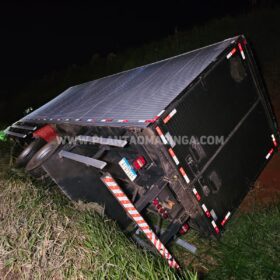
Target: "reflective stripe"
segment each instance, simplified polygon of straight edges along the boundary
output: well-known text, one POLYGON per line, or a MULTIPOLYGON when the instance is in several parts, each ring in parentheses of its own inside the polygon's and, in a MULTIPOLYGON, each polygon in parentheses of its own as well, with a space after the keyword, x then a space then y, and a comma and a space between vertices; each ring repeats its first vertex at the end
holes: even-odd
POLYGON ((241 44, 242 43, 238 43, 238 47, 240 52, 243 59, 244 61, 245 59, 245 54, 243 50, 243 48, 241 44))
POLYGON ((237 50, 235 47, 229 54, 228 52, 227 59, 231 58, 236 52, 237 50))
POLYGON ((165 145, 168 143, 160 128, 158 127, 156 127, 156 130, 162 141, 165 145))
POLYGON ((177 110, 175 109, 173 109, 168 116, 163 119, 163 121, 165 124, 176 114, 177 110))
MULTIPOLYGON (((123 197, 119 197, 112 191, 113 194, 116 198, 121 204, 124 208, 125 210, 136 223, 140 228, 146 236, 152 243, 156 248, 161 255, 167 260, 170 267, 178 269, 179 267, 178 263, 176 261, 171 255, 152 230, 145 221, 141 215, 131 202, 124 192, 123 193, 123 197), (129 211, 127 208, 128 206, 130 209, 129 211)), ((111 192, 110 186, 109 188, 108 184, 113 183, 117 184, 113 178, 113 177, 107 175, 100 178, 103 182, 108 188, 111 192)), ((122 191, 120 187, 118 188, 122 191)))
POLYGON ((169 150, 169 153, 173 159, 177 166, 178 164, 179 166, 179 161, 172 148, 169 148, 168 152, 169 150))
POLYGON ((179 170, 183 177, 187 183, 190 183, 190 180, 186 174, 185 170, 181 167, 179 170))
POLYGON ((265 158, 268 160, 273 153, 274 149, 272 148, 266 156, 265 158))

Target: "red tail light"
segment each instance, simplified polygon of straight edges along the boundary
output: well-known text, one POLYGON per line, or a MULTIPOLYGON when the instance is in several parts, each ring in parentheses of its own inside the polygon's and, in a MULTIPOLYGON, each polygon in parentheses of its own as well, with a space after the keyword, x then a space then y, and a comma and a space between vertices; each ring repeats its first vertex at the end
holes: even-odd
POLYGON ((180 234, 182 235, 186 233, 190 228, 188 224, 186 222, 179 231, 180 234))
POLYGON ((137 157, 134 161, 133 164, 133 165, 136 170, 140 170, 141 168, 145 166, 146 162, 145 158, 142 156, 137 157))

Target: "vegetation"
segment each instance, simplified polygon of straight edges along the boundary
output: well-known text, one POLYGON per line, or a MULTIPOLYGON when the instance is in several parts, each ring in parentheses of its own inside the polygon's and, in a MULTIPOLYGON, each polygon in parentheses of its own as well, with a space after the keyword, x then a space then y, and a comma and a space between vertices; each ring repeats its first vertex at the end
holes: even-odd
POLYGON ((9 142, 0 142, 1 159, 0 166, 0 279, 198 279, 195 273, 196 270, 200 279, 280 279, 280 234, 280 204, 273 205, 269 208, 265 209, 254 207, 254 211, 248 214, 239 213, 229 224, 226 232, 220 242, 204 239, 192 232, 186 235, 187 240, 198 247, 198 254, 195 256, 174 245, 172 249, 177 258, 184 268, 180 275, 169 269, 165 261, 161 258, 139 248, 121 232, 116 224, 104 216, 101 208, 94 204, 72 203, 59 192, 56 186, 51 183, 47 184, 37 183, 23 173, 10 167, 11 162, 9 142))

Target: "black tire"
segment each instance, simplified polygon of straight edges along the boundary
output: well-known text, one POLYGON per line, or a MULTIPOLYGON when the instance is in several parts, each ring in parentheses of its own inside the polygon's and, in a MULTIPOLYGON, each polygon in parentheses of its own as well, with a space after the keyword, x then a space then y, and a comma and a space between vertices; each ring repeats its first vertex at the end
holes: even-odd
POLYGON ((24 168, 35 154, 46 144, 46 142, 45 140, 40 138, 37 138, 27 146, 20 154, 17 158, 16 160, 16 164, 15 164, 17 168, 24 168))
POLYGON ((51 141, 53 142, 48 143, 41 148, 32 158, 28 163, 26 167, 26 171, 30 173, 34 178, 38 179, 43 180, 47 177, 48 177, 46 172, 45 171, 42 167, 42 165, 48 158, 54 154, 60 145, 55 141, 51 141))

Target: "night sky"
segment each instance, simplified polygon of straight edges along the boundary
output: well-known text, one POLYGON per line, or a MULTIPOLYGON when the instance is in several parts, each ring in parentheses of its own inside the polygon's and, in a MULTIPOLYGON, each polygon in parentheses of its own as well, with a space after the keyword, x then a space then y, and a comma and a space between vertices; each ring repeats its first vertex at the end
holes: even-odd
POLYGON ((18 2, 8 1, 0 4, 0 25, 1 43, 0 47, 1 63, 1 89, 2 95, 8 89, 15 86, 19 87, 55 70, 59 70, 73 64, 81 64, 87 62, 95 52, 104 55, 110 52, 117 52, 130 47, 139 46, 144 43, 161 38, 174 33, 174 29, 183 30, 201 24, 210 19, 224 16, 230 14, 242 13, 249 8, 245 1, 234 1, 234 5, 227 6, 228 1, 192 0, 188 1, 181 1, 157 2, 157 6, 145 1, 131 1, 127 3, 117 1, 97 4, 92 1, 22 1, 18 2))

